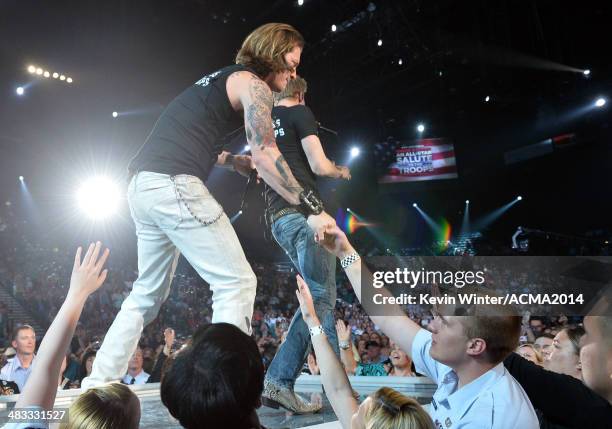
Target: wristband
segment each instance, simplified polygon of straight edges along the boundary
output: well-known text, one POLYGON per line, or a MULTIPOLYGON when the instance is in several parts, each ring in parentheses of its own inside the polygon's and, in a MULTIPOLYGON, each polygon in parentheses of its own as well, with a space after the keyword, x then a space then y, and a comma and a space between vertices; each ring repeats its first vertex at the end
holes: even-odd
POLYGON ((324 331, 321 325, 316 325, 318 326, 310 327, 309 329, 311 337, 314 337, 321 334, 324 334, 324 331))
POLYGON ((305 209, 308 214, 317 215, 323 212, 324 209, 322 201, 318 198, 312 190, 307 192, 303 191, 299 194, 300 206, 305 209))
POLYGON ((349 342, 345 342, 341 341, 340 343, 339 341, 339 348, 343 350, 348 350, 350 346, 349 342))
POLYGON ((341 259, 340 263, 342 268, 345 269, 351 265, 355 262, 360 259, 359 253, 355 252, 349 255, 348 255, 341 259))

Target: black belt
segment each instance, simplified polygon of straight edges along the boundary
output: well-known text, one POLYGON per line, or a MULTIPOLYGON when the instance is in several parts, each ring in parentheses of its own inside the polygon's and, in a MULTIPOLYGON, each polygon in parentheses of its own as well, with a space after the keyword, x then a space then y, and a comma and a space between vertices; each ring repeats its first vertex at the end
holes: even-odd
POLYGON ((270 225, 274 224, 275 221, 284 216, 290 214, 302 214, 302 213, 299 209, 292 207, 287 207, 276 212, 270 216, 270 225))

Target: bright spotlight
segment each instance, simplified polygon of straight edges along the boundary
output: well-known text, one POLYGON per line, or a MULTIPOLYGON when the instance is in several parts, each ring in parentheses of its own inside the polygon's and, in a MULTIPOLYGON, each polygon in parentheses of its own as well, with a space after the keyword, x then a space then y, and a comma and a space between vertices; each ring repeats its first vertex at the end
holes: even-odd
POLYGON ((591 72, 589 69, 587 69, 583 71, 583 75, 585 76, 589 76, 591 72))
POLYGON ((17 95, 21 95, 20 96, 24 94, 24 89, 23 87, 19 87, 15 89, 17 90, 16 91, 17 95))
POLYGON ((601 97, 596 100, 595 105, 597 107, 603 107, 606 103, 606 99, 601 97))
POLYGON ((403 63, 403 59, 400 58, 398 61, 398 64, 401 66, 403 63))
POLYGON ((350 208, 346 208, 347 213, 348 212, 351 212, 351 209, 350 208))
POLYGON ((60 80, 64 81, 66 79, 65 75, 60 75, 60 80))
POLYGON ((60 78, 59 77, 59 73, 55 72, 54 72, 52 76, 54 79, 60 78))
POLYGON ((467 199, 465 202, 466 205, 469 205, 470 203, 469 199, 468 201, 467 199))
POLYGON ((30 65, 27 70, 28 70, 29 73, 32 74, 36 73, 36 67, 32 65, 30 65))
POLYGON ((302 6, 304 4, 304 0, 298 0, 298 6, 302 6))
POLYGON ((243 212, 242 210, 238 210, 240 211, 237 213, 241 215, 243 212))
POLYGON ((520 201, 524 198, 522 196, 518 196, 517 199, 517 201, 520 201))
POLYGON ((118 116, 118 112, 114 111, 112 113, 112 117, 115 118, 119 117, 118 116))
POLYGON ((383 43, 383 40, 382 39, 378 39, 377 46, 381 47, 383 43))
POLYGON ((36 74, 38 75, 42 75, 43 74, 43 70, 41 68, 37 68, 36 70, 36 74))
POLYGON ((70 77, 67 77, 66 80, 67 83, 72 83, 73 81, 74 80, 70 77))
POLYGON ((418 207, 417 203, 413 203, 413 207, 417 208, 418 207))
POLYGON ((424 124, 418 124, 417 129, 417 130, 419 133, 423 133, 425 129, 425 128, 424 124))
POLYGON ((331 29, 332 32, 335 32, 337 30, 337 26, 334 24, 332 24, 331 29))
POLYGON ((50 76, 50 72, 46 71, 45 72, 44 70, 43 75, 45 78, 49 78, 50 76))
POLYGON ((120 198, 120 191, 118 186, 112 181, 105 177, 95 177, 85 182, 79 189, 77 193, 77 200, 82 211, 87 215, 93 219, 102 219, 107 217, 116 212, 119 206, 120 198))
POLYGON ((245 145, 244 150, 246 152, 250 151, 250 145, 245 145))
POLYGON ((485 98, 485 102, 489 102, 490 101, 490 97, 488 94, 485 98))
POLYGON ((24 176, 19 176, 19 179, 22 183, 24 180, 24 176))
POLYGON ((351 157, 354 158, 360 155, 360 149, 357 147, 352 147, 350 153, 351 157))

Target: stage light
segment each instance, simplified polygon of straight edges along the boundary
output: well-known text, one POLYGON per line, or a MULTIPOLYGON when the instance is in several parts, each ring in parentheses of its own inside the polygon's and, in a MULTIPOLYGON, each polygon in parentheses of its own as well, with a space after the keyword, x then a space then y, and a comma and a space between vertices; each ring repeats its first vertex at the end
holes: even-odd
POLYGON ((467 199, 465 202, 466 205, 469 205, 470 203, 469 199, 468 201, 467 199))
POLYGON ((67 77, 66 80, 67 83, 72 83, 73 81, 74 80, 70 77, 67 77))
POLYGON ((239 210, 238 214, 241 214, 239 215, 243 214, 243 211, 242 210, 239 210))
POLYGON ((331 29, 332 32, 336 32, 337 28, 338 27, 334 24, 332 24, 331 29))
POLYGON ((383 45, 383 41, 382 39, 378 39, 377 46, 381 47, 383 45))
POLYGON ((66 79, 65 75, 60 75, 59 79, 63 81, 66 79))
POLYGON ((19 180, 22 182, 24 182, 24 176, 19 176, 19 180))
POLYGON ((43 73, 43 75, 45 78, 49 78, 50 77, 50 73, 49 72, 45 70, 43 73))
POLYGON ((419 133, 423 133, 425 131, 425 127, 424 124, 418 124, 417 126, 417 130, 419 133))
POLYGON ((350 208, 346 208, 347 213, 348 212, 351 212, 351 209, 350 208))
POLYGON ((485 98, 485 102, 489 102, 490 100, 490 96, 487 95, 485 98))
POLYGON ((36 70, 36 74, 38 75, 42 75, 43 74, 43 70, 41 68, 37 68, 36 70))
POLYGON ((32 74, 36 73, 36 67, 32 65, 30 65, 27 70, 28 70, 29 73, 32 74))
POLYGON ((304 0, 298 0, 298 6, 302 6, 304 4, 304 0))
POLYGON ((21 95, 20 96, 24 94, 24 89, 23 87, 19 87, 15 89, 17 90, 16 91, 17 95, 21 95))
POLYGON ((114 111, 112 113, 112 117, 115 118, 119 117, 118 116, 118 112, 114 111))
POLYGON ((398 64, 401 66, 403 64, 403 60, 401 58, 398 60, 398 64))
POLYGON ((583 71, 583 75, 585 76, 589 76, 591 72, 589 69, 587 69, 583 71))
POLYGON ((355 157, 359 156, 360 152, 360 149, 357 147, 352 147, 350 152, 351 158, 355 158, 355 157))
POLYGON ((52 76, 54 79, 60 78, 59 77, 59 73, 55 72, 54 72, 52 76))
POLYGON ((111 180, 105 177, 95 177, 83 183, 77 193, 77 200, 82 211, 87 215, 93 219, 102 219, 111 215, 116 212, 119 206, 120 198, 121 193, 118 186, 111 180))
POLYGON ((413 203, 413 207, 417 208, 418 207, 417 203, 413 203))
POLYGON ((606 103, 607 102, 606 99, 601 97, 596 100, 595 105, 597 107, 603 107, 606 103))
POLYGON ((520 201, 524 198, 522 196, 518 196, 517 199, 517 201, 520 201))
POLYGON ((250 151, 250 145, 245 145, 244 150, 246 152, 250 151))

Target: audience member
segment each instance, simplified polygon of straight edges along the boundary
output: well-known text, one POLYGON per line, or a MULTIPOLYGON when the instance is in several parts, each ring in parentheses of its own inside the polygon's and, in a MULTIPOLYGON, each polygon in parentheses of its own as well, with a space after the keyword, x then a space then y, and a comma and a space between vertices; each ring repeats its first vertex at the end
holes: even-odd
POLYGON ((20 392, 23 392, 26 383, 31 374, 35 358, 34 352, 36 347, 36 336, 33 328, 29 325, 22 325, 15 328, 12 337, 11 345, 17 351, 12 360, 7 362, 0 372, 0 379, 7 381, 13 381, 18 387, 20 392))
POLYGON ((548 359, 545 363, 544 367, 551 371, 572 376, 579 380, 582 380, 582 374, 580 358, 580 342, 585 332, 581 326, 569 326, 562 329, 554 338, 551 352, 548 359))
POLYGON ((184 428, 199 429, 204 423, 208 428, 257 429, 261 428, 255 409, 261 406, 261 394, 263 390, 264 369, 256 343, 253 339, 231 324, 220 323, 202 326, 194 335, 191 343, 174 356, 163 374, 161 384, 161 398, 163 403, 184 428))
POLYGON ((341 424, 344 429, 370 428, 385 429, 405 428, 416 429, 435 429, 432 420, 424 409, 420 406, 416 400, 404 396, 392 389, 384 387, 378 390, 360 405, 358 405, 345 372, 326 336, 316 315, 313 300, 306 282, 298 275, 298 288, 296 292, 300 305, 302 316, 310 331, 312 345, 317 355, 324 388, 331 405, 341 424))

